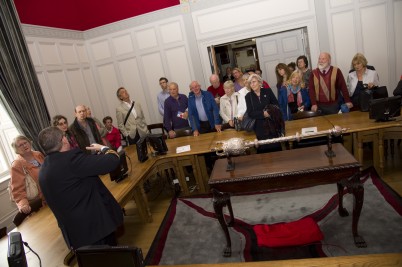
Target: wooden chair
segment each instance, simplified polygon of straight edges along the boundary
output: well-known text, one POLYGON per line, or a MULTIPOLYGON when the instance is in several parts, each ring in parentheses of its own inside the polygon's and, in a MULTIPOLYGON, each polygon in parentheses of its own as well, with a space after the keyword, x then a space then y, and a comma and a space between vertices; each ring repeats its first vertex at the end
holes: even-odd
POLYGON ((303 111, 292 114, 293 121, 294 120, 309 118, 319 116, 321 115, 321 111, 319 110, 315 112, 313 111, 303 111))
POLYGON ((164 139, 167 139, 168 135, 167 131, 166 130, 163 125, 163 123, 155 123, 157 124, 153 124, 147 125, 147 127, 150 133, 162 133, 164 139), (154 132, 152 131, 155 130, 154 132))
MULTIPOLYGON (((316 138, 311 138, 303 140, 301 140, 298 142, 294 142, 293 145, 294 148, 301 148, 315 146, 321 145, 325 145, 329 142, 327 137, 314 137, 316 138)), ((294 120, 296 120, 310 118, 318 116, 321 116, 321 111, 319 110, 315 112, 313 111, 303 111, 292 114, 293 121, 294 120)))

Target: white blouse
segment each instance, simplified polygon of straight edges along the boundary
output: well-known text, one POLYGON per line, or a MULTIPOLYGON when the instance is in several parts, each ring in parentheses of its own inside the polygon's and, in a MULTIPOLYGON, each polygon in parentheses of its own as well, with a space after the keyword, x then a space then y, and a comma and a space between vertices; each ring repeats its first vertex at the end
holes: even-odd
MULTIPOLYGON (((366 70, 363 75, 363 84, 373 83, 376 86, 380 85, 379 84, 379 78, 378 74, 375 70, 367 69, 366 67, 366 70)), ((354 72, 349 73, 347 80, 347 85, 350 97, 351 96, 352 96, 356 88, 358 81, 358 79, 356 71, 352 71, 354 72)))
POLYGON ((246 87, 243 87, 242 89, 238 91, 239 96, 238 99, 239 99, 237 111, 237 117, 243 117, 246 111, 247 111, 246 100, 245 102, 245 97, 249 92, 246 87))

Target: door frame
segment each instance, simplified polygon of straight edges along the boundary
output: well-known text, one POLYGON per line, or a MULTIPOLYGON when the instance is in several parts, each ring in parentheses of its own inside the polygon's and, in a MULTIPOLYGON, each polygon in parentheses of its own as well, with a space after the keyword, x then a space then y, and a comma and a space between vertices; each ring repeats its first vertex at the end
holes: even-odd
POLYGON ((222 35, 207 39, 198 41, 199 45, 199 52, 202 66, 204 74, 204 83, 209 85, 209 78, 212 73, 210 66, 210 57, 208 51, 208 46, 215 46, 227 43, 235 42, 241 40, 254 38, 258 37, 296 29, 306 27, 308 33, 307 35, 310 48, 310 52, 311 58, 313 64, 309 63, 312 69, 314 65, 315 67, 315 62, 317 62, 320 51, 319 48, 319 41, 317 27, 313 16, 312 18, 304 20, 290 22, 270 27, 269 28, 265 27, 250 29, 250 31, 244 31, 234 35, 235 34, 222 35))

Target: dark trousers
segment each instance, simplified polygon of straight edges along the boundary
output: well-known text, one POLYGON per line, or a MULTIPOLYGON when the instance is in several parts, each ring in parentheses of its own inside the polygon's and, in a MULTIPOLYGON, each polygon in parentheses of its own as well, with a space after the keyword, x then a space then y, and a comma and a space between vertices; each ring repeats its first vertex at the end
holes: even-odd
POLYGON ((200 126, 199 133, 202 134, 211 132, 216 131, 215 128, 212 129, 210 124, 209 121, 200 121, 200 126))
POLYGON ((138 131, 137 129, 136 134, 134 138, 132 138, 128 135, 126 138, 126 139, 128 143, 128 145, 132 145, 137 143, 137 142, 140 138, 140 136, 138 132, 138 131))

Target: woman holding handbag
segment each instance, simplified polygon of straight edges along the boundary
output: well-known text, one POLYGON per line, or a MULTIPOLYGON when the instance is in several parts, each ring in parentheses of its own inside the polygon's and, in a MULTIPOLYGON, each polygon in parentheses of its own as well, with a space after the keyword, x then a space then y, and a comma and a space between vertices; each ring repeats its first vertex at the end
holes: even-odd
MULTIPOLYGON (((262 78, 255 74, 251 74, 248 80, 249 84, 252 90, 245 97, 247 108, 247 113, 250 118, 255 119, 254 130, 258 140, 264 140, 278 137, 284 134, 284 123, 277 99, 270 88, 261 88, 262 84, 262 78)), ((274 143, 265 145, 259 146, 257 150, 258 153, 262 153, 274 151, 280 151, 281 147, 280 143, 274 143)))
POLYGON ((16 203, 20 213, 29 214, 31 211, 31 203, 43 198, 39 187, 38 178, 40 168, 44 161, 44 155, 38 151, 32 151, 32 146, 31 142, 27 137, 20 135, 15 138, 11 144, 17 156, 13 162, 11 168, 10 190, 11 197, 16 203))

